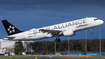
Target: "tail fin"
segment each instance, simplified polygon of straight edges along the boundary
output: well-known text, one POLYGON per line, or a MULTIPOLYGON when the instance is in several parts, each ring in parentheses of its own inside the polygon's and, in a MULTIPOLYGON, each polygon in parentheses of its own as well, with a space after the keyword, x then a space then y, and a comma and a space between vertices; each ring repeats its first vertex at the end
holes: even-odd
POLYGON ((22 32, 22 31, 17 28, 8 21, 6 20, 2 20, 2 22, 6 30, 8 35, 11 35, 22 32))

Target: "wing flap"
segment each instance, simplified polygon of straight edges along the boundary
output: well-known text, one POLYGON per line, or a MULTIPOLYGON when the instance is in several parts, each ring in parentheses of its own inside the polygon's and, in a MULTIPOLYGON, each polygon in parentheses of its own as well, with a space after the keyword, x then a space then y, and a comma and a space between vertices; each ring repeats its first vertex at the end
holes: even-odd
POLYGON ((61 30, 54 30, 44 29, 40 29, 40 31, 45 32, 51 33, 53 36, 58 35, 63 31, 61 30))
POLYGON ((40 31, 49 32, 61 32, 61 30, 52 30, 44 29, 40 29, 40 31))

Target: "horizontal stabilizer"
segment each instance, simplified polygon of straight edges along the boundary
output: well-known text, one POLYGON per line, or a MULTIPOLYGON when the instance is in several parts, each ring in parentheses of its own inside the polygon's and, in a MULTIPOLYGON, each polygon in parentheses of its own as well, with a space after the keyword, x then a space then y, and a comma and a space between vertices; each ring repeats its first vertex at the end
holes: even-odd
POLYGON ((16 37, 4 37, 3 40, 12 40, 16 37))

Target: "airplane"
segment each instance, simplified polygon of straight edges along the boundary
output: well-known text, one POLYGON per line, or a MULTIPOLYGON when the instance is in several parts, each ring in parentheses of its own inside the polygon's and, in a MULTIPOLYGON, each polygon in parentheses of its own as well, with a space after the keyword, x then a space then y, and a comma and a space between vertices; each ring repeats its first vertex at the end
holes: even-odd
POLYGON ((10 21, 4 20, 2 20, 2 22, 7 32, 8 36, 3 38, 5 40, 7 40, 20 41, 18 40, 23 41, 37 40, 41 39, 53 37, 56 37, 55 41, 58 42, 60 42, 60 38, 58 37, 63 36, 71 36, 76 35, 74 34, 78 31, 89 29, 90 29, 90 31, 92 35, 93 33, 91 29, 92 28, 96 27, 104 23, 104 21, 95 17, 87 17, 85 18, 80 19, 73 21, 71 21, 63 23, 53 25, 45 27, 35 29, 35 28, 28 31, 22 31, 20 30, 9 22, 10 21))

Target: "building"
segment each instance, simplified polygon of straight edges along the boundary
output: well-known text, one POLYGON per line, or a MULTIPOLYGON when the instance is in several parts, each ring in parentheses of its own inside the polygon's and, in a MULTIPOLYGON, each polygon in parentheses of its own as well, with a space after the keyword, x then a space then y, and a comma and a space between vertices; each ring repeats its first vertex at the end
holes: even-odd
MULTIPOLYGON (((0 39, 0 49, 3 50, 1 49, 6 49, 6 52, 14 52, 14 48, 13 50, 15 43, 15 41, 12 41, 0 39)), ((22 41, 23 45, 26 50, 26 52, 31 50, 33 49, 29 49, 32 47, 29 48, 28 46, 30 42, 35 42, 33 41, 22 41)))
POLYGON ((12 49, 10 48, 14 48, 15 41, 11 41, 0 39, 0 49, 6 48, 5 49, 7 48, 12 49))

